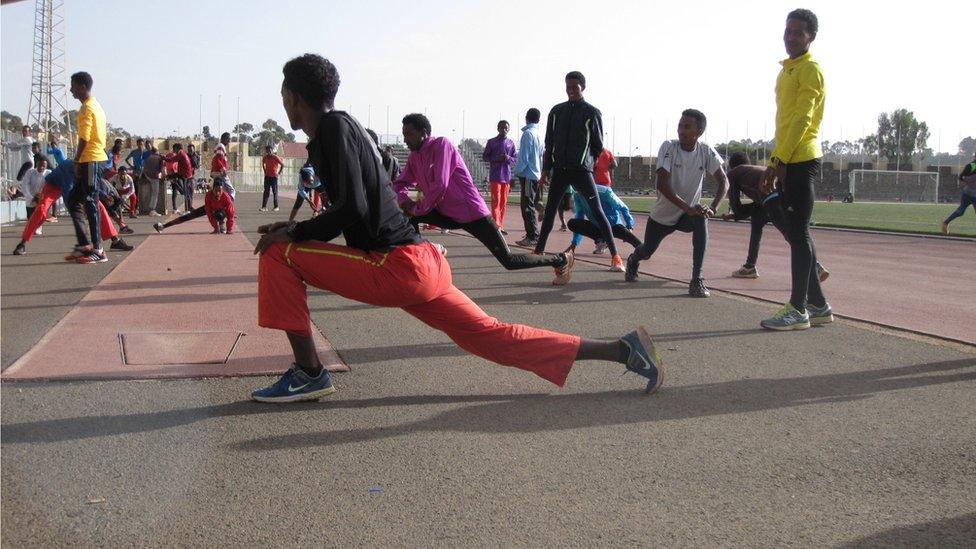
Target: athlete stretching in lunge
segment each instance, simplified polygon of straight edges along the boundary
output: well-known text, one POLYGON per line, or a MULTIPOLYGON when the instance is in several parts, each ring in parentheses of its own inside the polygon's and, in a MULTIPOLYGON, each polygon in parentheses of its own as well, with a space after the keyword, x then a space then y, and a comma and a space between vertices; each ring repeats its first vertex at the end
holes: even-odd
POLYGON ((402 119, 404 140, 411 152, 405 167, 393 185, 401 207, 416 229, 420 223, 432 224, 443 229, 463 229, 482 242, 506 269, 513 270, 537 267, 553 267, 557 274, 552 284, 563 285, 569 282, 574 259, 571 251, 556 255, 513 254, 474 183, 461 154, 451 142, 443 137, 431 137, 430 121, 422 114, 410 114, 402 119), (423 198, 416 203, 408 197, 408 190, 415 187, 422 192, 423 198))
POLYGON ((316 355, 306 295, 306 285, 327 290, 347 298, 378 306, 399 307, 436 329, 442 330, 463 349, 494 362, 527 370, 562 387, 575 360, 600 360, 623 363, 627 369, 648 378, 647 392, 655 390, 662 382, 659 360, 643 327, 615 341, 598 341, 522 325, 506 324, 488 315, 452 284, 451 268, 438 249, 421 238, 401 211, 379 155, 362 125, 348 113, 332 110, 340 78, 333 63, 315 54, 306 54, 285 63, 281 97, 292 129, 302 129, 309 137, 309 160, 325 183, 330 206, 316 218, 298 223, 280 222, 258 228, 263 235, 254 250, 260 255, 258 289, 259 326, 285 331, 295 355, 295 364, 275 383, 251 394, 256 401, 287 402, 318 399, 335 391, 328 373, 316 355), (346 246, 327 243, 342 234, 346 246))
POLYGON ((223 186, 225 179, 219 176, 213 180, 212 189, 206 192, 204 206, 196 208, 187 213, 164 224, 156 223, 152 226, 159 234, 166 228, 181 224, 200 217, 207 216, 210 223, 213 228, 213 234, 233 234, 236 213, 233 199, 223 186))

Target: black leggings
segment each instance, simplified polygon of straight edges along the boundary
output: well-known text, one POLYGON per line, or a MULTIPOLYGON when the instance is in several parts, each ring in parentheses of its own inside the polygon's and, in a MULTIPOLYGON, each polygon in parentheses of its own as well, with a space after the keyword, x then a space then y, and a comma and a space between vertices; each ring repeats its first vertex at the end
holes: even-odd
MULTIPOLYGON (((589 238, 595 241, 603 241, 602 233, 596 225, 587 220, 573 218, 568 223, 569 230, 573 232, 589 238)), ((630 244, 636 248, 642 245, 641 240, 632 232, 624 226, 619 224, 612 225, 613 236, 630 244)))
POLYGON ((815 247, 809 232, 809 225, 814 205, 814 181, 820 170, 820 159, 786 165, 786 175, 782 193, 786 235, 791 249, 791 261, 792 289, 790 302, 798 311, 804 311, 808 302, 822 307, 826 301, 821 289, 818 274, 815 267, 817 261, 815 247))
POLYGON ((419 223, 425 223, 448 229, 463 229, 480 241, 507 270, 515 270, 539 267, 559 267, 564 265, 566 260, 563 255, 549 255, 513 254, 509 248, 500 231, 490 215, 467 223, 461 223, 445 216, 435 209, 424 215, 410 218, 411 222, 419 233, 419 223))
POLYGON ((638 260, 645 260, 651 257, 665 237, 676 231, 692 232, 693 250, 693 260, 692 279, 701 278, 701 272, 708 241, 708 218, 704 216, 690 216, 683 214, 675 225, 671 226, 661 224, 648 217, 645 233, 644 243, 633 252, 638 260))
POLYGON ((262 199, 262 208, 266 208, 268 203, 269 195, 273 193, 273 204, 274 208, 279 208, 279 196, 278 187, 279 177, 273 177, 265 176, 264 181, 264 187, 262 199))
POLYGON ((611 254, 617 255, 616 247, 612 234, 612 230, 600 203, 593 176, 590 172, 560 170, 562 171, 554 171, 546 204, 545 213, 535 251, 541 254, 545 249, 546 243, 553 226, 556 215, 566 191, 570 186, 585 199, 588 205, 604 241, 608 244, 611 254))
MULTIPOLYGON (((162 225, 166 228, 181 224, 197 218, 206 216, 205 207, 198 207, 162 225)), ((226 211, 222 209, 214 211, 214 216, 218 222, 226 219, 226 211)))

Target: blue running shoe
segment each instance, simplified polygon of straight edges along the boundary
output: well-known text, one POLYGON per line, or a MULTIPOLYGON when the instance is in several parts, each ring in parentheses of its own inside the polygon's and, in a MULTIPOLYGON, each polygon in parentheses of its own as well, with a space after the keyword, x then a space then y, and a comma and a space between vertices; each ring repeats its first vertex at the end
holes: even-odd
POLYGON ((644 393, 650 394, 656 391, 663 382, 663 364, 649 335, 643 327, 639 327, 637 330, 626 335, 621 339, 628 348, 629 352, 625 369, 649 379, 644 393))
POLYGON ((295 364, 275 383, 267 387, 252 392, 252 399, 261 402, 281 403, 316 400, 334 393, 336 389, 333 385, 328 371, 324 369, 318 377, 312 378, 300 369, 295 364))

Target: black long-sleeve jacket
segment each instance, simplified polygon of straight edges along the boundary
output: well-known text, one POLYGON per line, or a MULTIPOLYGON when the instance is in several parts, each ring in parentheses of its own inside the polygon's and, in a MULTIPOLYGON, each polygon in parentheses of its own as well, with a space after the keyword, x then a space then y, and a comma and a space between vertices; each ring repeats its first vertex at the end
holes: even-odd
POLYGON ((604 149, 603 138, 602 115, 598 109, 584 100, 576 102, 567 101, 553 107, 548 116, 543 163, 543 171, 558 170, 583 171, 592 172, 596 159, 604 149))
POLYGON ((314 138, 308 144, 309 159, 316 172, 325 183, 325 190, 331 204, 325 211, 313 219, 298 223, 291 232, 295 241, 316 240, 328 242, 343 233, 348 246, 366 251, 385 250, 395 246, 418 243, 422 241, 399 207, 389 179, 383 167, 379 152, 369 136, 358 121, 345 112, 331 111, 321 116, 314 138))

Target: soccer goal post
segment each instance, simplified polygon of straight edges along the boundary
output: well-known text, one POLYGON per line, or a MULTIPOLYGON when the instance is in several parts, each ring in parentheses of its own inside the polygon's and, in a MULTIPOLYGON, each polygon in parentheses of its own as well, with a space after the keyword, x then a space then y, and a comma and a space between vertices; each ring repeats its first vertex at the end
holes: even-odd
POLYGON ((862 201, 919 203, 939 203, 939 174, 934 172, 853 169, 849 175, 849 191, 855 200, 862 201))

